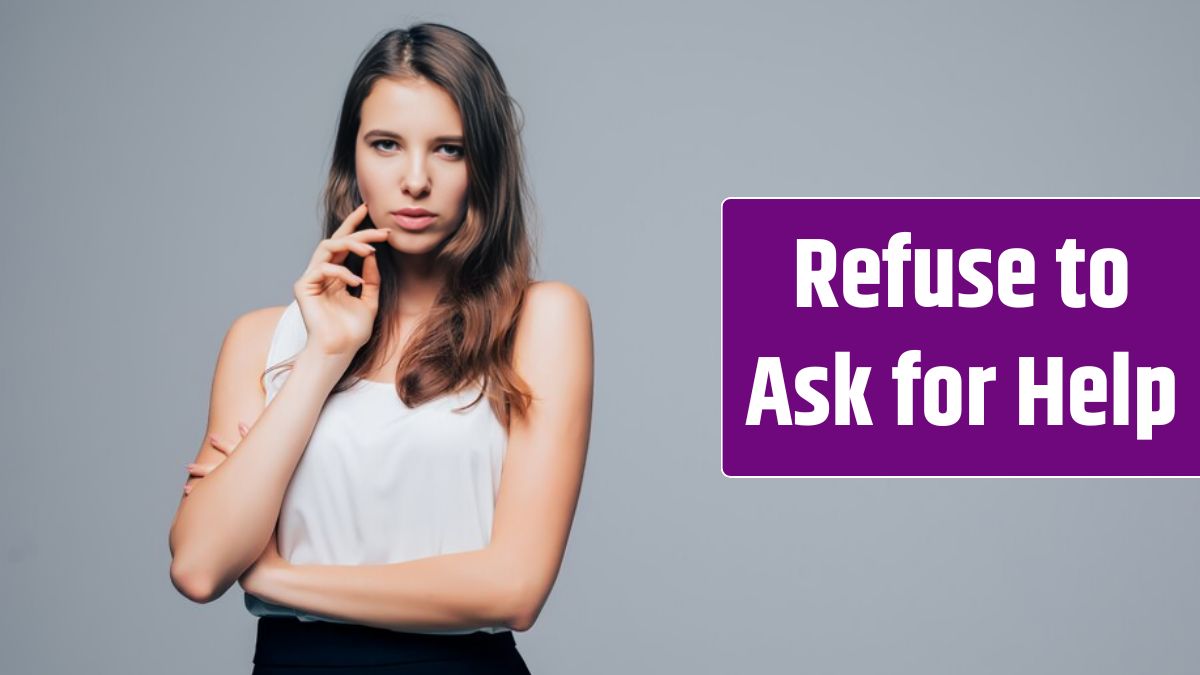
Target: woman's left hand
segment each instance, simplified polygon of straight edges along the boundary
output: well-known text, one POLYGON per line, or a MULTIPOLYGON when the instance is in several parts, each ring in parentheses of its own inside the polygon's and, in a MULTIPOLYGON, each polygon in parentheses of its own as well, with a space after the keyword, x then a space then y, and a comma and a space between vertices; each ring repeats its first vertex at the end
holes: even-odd
POLYGON ((276 531, 273 530, 267 545, 261 555, 240 578, 239 583, 246 592, 267 600, 271 594, 271 587, 280 571, 289 567, 290 563, 279 554, 278 549, 276 531))
MULTIPOLYGON (((225 455, 210 465, 202 465, 194 463, 186 465, 190 475, 185 483, 184 490, 184 496, 189 495, 194 486, 193 478, 204 478, 236 450, 237 444, 228 444, 210 434, 209 440, 213 447, 225 455)), ((248 434, 249 426, 243 422, 239 422, 238 427, 239 434, 243 439, 248 434)))

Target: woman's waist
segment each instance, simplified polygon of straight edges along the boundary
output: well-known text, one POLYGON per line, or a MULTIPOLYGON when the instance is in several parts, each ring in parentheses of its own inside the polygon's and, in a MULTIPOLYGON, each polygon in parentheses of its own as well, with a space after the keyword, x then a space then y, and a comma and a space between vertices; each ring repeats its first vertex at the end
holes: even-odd
POLYGON ((295 665, 314 666, 381 665, 422 661, 453 660, 501 655, 515 650, 515 641, 510 630, 498 632, 476 631, 466 634, 448 634, 396 631, 363 625, 322 621, 303 622, 294 617, 263 617, 258 620, 254 661, 255 665, 295 665))

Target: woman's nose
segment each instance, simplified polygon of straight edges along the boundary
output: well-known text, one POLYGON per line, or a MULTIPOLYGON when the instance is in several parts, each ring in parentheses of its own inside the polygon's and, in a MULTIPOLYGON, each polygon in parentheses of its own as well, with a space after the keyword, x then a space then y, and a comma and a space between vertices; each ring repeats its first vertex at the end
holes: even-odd
POLYGON ((415 158, 408 166, 405 174, 402 180, 404 192, 414 196, 418 196, 423 194, 429 190, 429 176, 427 171, 423 165, 423 160, 419 158, 415 158))

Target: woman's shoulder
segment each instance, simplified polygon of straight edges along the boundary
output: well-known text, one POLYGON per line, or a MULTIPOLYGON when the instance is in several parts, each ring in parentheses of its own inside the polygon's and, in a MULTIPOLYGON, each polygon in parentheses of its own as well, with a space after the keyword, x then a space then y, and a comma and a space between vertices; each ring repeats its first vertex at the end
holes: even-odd
POLYGON ((236 331, 246 337, 258 342, 269 341, 276 328, 284 316, 292 307, 295 303, 291 305, 270 306, 247 311, 236 318, 230 332, 236 331))
POLYGON ((518 344, 522 343, 534 351, 552 345, 558 340, 575 338, 591 330, 591 313, 588 301, 582 292, 570 285, 560 281, 544 280, 532 282, 525 292, 524 306, 517 324, 515 340, 518 344))
POLYGON ((276 337, 279 329, 293 309, 293 305, 270 306, 247 311, 238 316, 233 322, 227 333, 226 342, 230 349, 248 354, 254 362, 259 362, 270 357, 273 347, 277 341, 276 337))
POLYGON ((584 390, 590 389, 592 380, 593 344, 591 314, 587 300, 581 291, 563 282, 543 281, 533 283, 527 288, 524 307, 517 322, 513 344, 513 368, 530 389, 535 399, 548 399, 562 402, 584 399, 584 390))
POLYGON ((585 310, 588 306, 588 301, 582 292, 565 282, 553 280, 540 280, 531 283, 525 293, 525 302, 527 306, 537 305, 543 307, 549 306, 551 310, 559 310, 573 308, 585 310))

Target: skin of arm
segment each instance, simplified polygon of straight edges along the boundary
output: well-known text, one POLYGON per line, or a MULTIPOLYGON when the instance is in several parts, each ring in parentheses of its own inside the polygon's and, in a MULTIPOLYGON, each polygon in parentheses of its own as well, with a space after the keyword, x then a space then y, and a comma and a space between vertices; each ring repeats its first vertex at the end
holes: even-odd
POLYGON ((265 600, 321 616, 394 630, 440 630, 503 625, 521 632, 532 627, 546 601, 560 569, 580 490, 590 432, 593 383, 593 341, 590 310, 584 295, 561 282, 541 282, 530 286, 514 342, 514 368, 530 387, 533 399, 525 417, 513 415, 489 544, 482 549, 383 565, 293 565, 274 554, 264 555, 264 566, 245 590, 265 600))
POLYGON ((353 356, 331 356, 304 349, 296 360, 295 367, 269 406, 265 406, 265 396, 259 376, 265 368, 268 348, 283 306, 248 312, 233 323, 223 343, 214 376, 207 433, 196 462, 210 462, 223 455, 206 440, 209 435, 233 437, 239 420, 253 421, 253 426, 234 452, 201 481, 194 482, 191 494, 181 500, 169 536, 172 584, 184 595, 195 602, 209 602, 221 596, 259 557, 273 533, 286 489, 327 397, 353 356))

